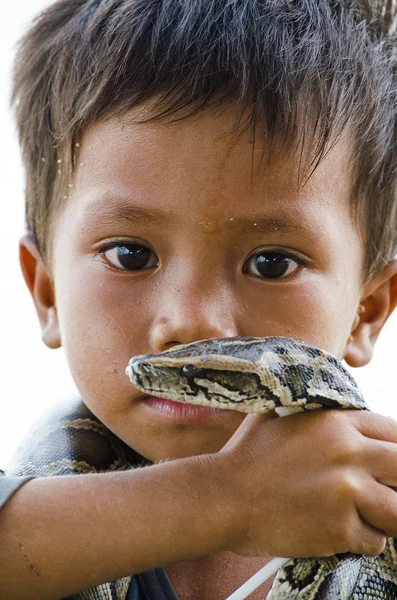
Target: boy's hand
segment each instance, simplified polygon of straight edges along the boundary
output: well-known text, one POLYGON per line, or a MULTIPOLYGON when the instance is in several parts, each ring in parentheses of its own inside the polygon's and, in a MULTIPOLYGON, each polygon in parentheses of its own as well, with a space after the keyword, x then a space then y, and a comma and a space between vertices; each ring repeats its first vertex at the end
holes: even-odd
POLYGON ((387 537, 397 536, 397 493, 388 486, 397 486, 397 422, 390 418, 364 411, 338 410, 324 410, 297 414, 275 419, 267 419, 262 415, 249 415, 225 446, 214 458, 222 483, 226 483, 226 494, 236 503, 235 521, 232 525, 228 549, 245 556, 320 557, 346 552, 376 556, 383 551, 387 537))

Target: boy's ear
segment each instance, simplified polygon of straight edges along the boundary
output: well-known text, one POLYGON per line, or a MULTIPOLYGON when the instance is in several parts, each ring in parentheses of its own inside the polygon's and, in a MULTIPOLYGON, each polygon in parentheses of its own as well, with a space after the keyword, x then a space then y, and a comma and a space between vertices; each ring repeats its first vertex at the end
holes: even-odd
POLYGON ((364 292, 360 302, 360 309, 358 310, 353 323, 351 333, 346 345, 344 360, 352 367, 362 367, 369 363, 372 358, 375 343, 385 323, 397 305, 397 259, 393 259, 386 266, 374 279, 365 286, 364 292))
POLYGON ((57 312, 55 302, 55 292, 52 278, 36 246, 30 237, 27 235, 21 238, 19 244, 19 253, 20 263, 25 281, 31 293, 41 325, 43 342, 51 349, 56 349, 61 347, 61 340, 58 322, 57 312))

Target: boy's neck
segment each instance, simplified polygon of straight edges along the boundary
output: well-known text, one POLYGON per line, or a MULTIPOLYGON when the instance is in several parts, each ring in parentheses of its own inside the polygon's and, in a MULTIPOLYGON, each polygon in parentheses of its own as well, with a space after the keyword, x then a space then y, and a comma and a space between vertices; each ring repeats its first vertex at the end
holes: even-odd
MULTIPOLYGON (((272 559, 268 557, 244 557, 228 551, 178 562, 168 566, 166 571, 179 600, 224 600, 272 559)), ((249 597, 253 600, 263 600, 270 590, 274 577, 272 577, 249 597)))

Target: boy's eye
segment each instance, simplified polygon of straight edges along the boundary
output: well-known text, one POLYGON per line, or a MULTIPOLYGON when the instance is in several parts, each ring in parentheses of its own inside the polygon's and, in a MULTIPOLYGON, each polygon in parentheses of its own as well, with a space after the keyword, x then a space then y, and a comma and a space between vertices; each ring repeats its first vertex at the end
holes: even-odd
POLYGON ((159 260, 155 253, 150 248, 137 244, 119 244, 121 243, 109 245, 102 249, 101 252, 107 262, 117 269, 125 271, 137 271, 150 268, 154 268, 159 266, 159 260))
POLYGON ((267 279, 280 279, 297 272, 302 261, 293 260, 289 254, 275 251, 263 251, 250 257, 246 262, 244 266, 244 272, 267 279), (295 263, 295 267, 291 264, 291 263, 295 263))

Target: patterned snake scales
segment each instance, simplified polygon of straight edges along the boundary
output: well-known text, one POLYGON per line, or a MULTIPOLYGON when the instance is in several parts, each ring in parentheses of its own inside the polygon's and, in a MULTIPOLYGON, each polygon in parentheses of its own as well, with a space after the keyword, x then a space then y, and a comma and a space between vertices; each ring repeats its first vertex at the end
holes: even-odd
MULTIPOLYGON (((246 413, 275 411, 282 416, 298 411, 328 408, 368 409, 354 380, 339 361, 335 357, 321 349, 304 342, 282 337, 262 338, 234 338, 205 340, 178 347, 159 354, 133 357, 129 363, 126 372, 134 386, 146 394, 181 402, 240 411, 246 413)), ((28 475, 45 476, 130 469, 147 464, 144 458, 127 446, 103 425, 79 400, 73 405, 58 407, 38 422, 24 440, 7 470, 7 475, 28 475)), ((324 558, 293 559, 279 570, 267 600, 354 600, 397 599, 397 539, 388 539, 385 551, 378 557, 365 557, 346 553, 324 558)), ((125 600, 131 578, 127 577, 72 596, 74 600, 125 600)))

